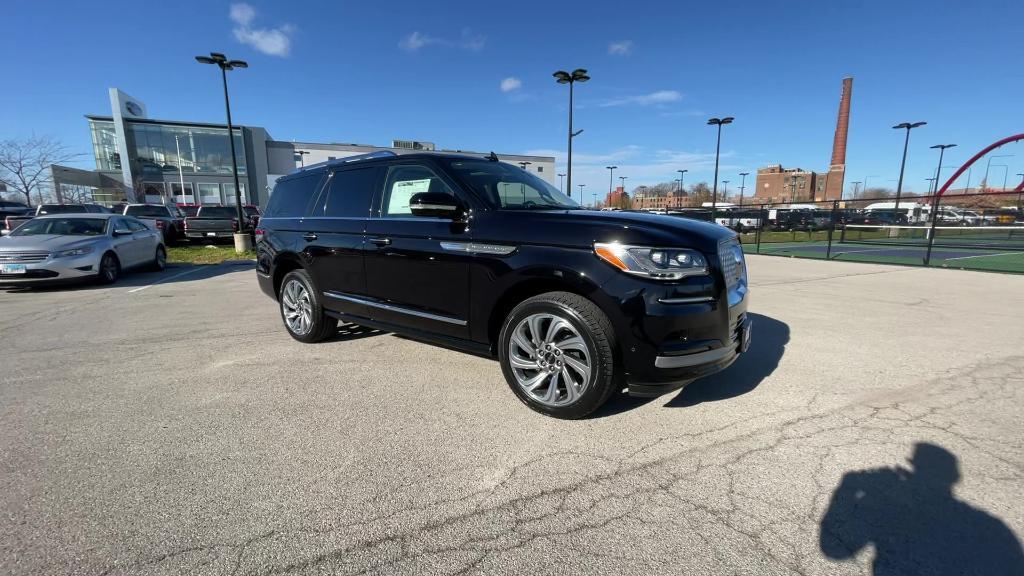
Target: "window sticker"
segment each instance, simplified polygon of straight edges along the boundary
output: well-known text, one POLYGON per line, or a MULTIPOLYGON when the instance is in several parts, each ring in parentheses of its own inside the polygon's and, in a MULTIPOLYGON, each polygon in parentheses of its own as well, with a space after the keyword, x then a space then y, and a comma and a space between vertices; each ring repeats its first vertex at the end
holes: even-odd
POLYGON ((431 179, 427 179, 395 181, 392 186, 388 207, 387 214, 391 215, 402 214, 411 214, 411 210, 409 206, 412 195, 429 191, 431 179))

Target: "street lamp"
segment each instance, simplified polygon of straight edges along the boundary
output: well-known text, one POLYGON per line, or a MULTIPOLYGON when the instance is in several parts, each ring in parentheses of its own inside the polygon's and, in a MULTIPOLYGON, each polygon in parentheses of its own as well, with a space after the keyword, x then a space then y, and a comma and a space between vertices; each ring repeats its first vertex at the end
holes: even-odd
POLYGON ((526 161, 521 161, 517 163, 520 165, 521 169, 526 170, 526 166, 527 166, 533 163, 532 162, 526 161))
POLYGON ((247 68, 248 64, 241 60, 229 60, 224 54, 211 52, 209 56, 196 56, 195 60, 203 64, 217 65, 221 69, 226 112, 228 137, 229 141, 235 190, 236 210, 239 225, 239 229, 235 236, 236 252, 243 252, 249 248, 249 236, 243 229, 245 221, 243 211, 241 196, 241 189, 239 179, 230 107, 230 103, 226 76, 226 72, 238 68, 247 68))
POLYGON ((310 154, 310 152, 309 151, 301 150, 296 150, 294 153, 299 156, 300 160, 300 167, 304 168, 304 156, 310 154))
POLYGON ((580 192, 580 197, 581 203, 583 200, 583 190, 586 184, 579 184, 580 192))
POLYGON ((909 140, 910 130, 927 124, 922 121, 920 122, 908 123, 906 122, 893 126, 893 129, 906 129, 905 142, 901 164, 901 168, 898 181, 894 209, 894 214, 898 222, 899 206, 902 190, 902 185, 904 176, 905 164, 909 140))
POLYGON ((859 181, 854 181, 850 183, 854 185, 853 198, 855 199, 857 198, 857 194, 859 190, 859 185, 863 182, 859 181))
POLYGON ((937 194, 938 190, 938 184, 940 177, 942 165, 943 158, 945 149, 946 149, 958 146, 955 144, 940 144, 929 147, 932 149, 940 149, 940 154, 936 171, 935 182, 935 186, 933 194, 937 194))
POLYGON ((745 187, 745 177, 750 174, 747 172, 740 173, 742 179, 740 189, 740 206, 742 206, 743 202, 745 187))
POLYGON ((708 120, 706 124, 717 126, 717 135, 716 148, 715 165, 713 185, 712 206, 712 211, 711 216, 713 222, 715 219, 717 196, 717 189, 719 164, 721 133, 721 129, 723 125, 733 123, 734 117, 719 118, 715 117, 708 120))
POLYGON ((730 181, 728 180, 724 180, 721 182, 725 185, 724 187, 723 196, 723 200, 727 201, 728 199, 728 190, 727 186, 730 181))
POLYGON ((613 188, 613 176, 614 170, 618 168, 618 166, 606 166, 606 170, 607 169, 610 171, 609 182, 609 196, 612 192, 613 188))
POLYGON ((988 157, 986 168, 985 176, 983 181, 988 188, 988 183, 989 169, 991 166, 991 160, 995 158, 1013 157, 1015 155, 1009 154, 1003 155, 993 155, 988 157))
POLYGON ((677 170, 677 172, 680 173, 679 186, 679 190, 680 192, 685 194, 684 189, 684 176, 688 171, 688 169, 677 170))
POLYGON ((559 187, 559 191, 562 192, 563 190, 563 178, 567 175, 563 173, 557 175, 560 179, 559 187))
POLYGON ((582 131, 573 132, 573 87, 576 82, 585 82, 591 79, 585 69, 580 68, 572 72, 558 71, 553 74, 558 84, 569 84, 568 143, 567 168, 567 188, 571 197, 572 175, 572 142, 575 137, 579 135, 582 131))

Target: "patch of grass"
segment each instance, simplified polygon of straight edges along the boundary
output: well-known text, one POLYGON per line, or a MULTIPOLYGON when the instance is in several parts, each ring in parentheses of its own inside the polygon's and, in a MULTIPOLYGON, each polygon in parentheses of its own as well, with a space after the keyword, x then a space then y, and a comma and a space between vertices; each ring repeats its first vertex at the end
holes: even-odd
POLYGON ((240 254, 236 253, 233 245, 206 245, 204 246, 179 246, 167 248, 168 263, 209 264, 216 264, 233 260, 256 260, 255 251, 250 251, 240 254))

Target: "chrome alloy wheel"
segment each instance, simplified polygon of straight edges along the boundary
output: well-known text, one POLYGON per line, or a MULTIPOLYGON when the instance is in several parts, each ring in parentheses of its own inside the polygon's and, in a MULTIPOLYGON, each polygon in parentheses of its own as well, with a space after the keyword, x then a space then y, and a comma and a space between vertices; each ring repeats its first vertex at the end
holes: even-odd
POLYGON ((305 285, 298 280, 293 279, 286 283, 282 291, 281 303, 284 319, 289 329, 297 335, 304 336, 312 329, 312 305, 310 301, 310 295, 305 285))
POLYGON ((592 371, 591 357, 586 344, 579 332, 569 321, 549 313, 537 313, 526 317, 516 326, 509 340, 508 358, 510 366, 520 388, 534 400, 547 406, 563 406, 574 403, 585 393, 592 371))

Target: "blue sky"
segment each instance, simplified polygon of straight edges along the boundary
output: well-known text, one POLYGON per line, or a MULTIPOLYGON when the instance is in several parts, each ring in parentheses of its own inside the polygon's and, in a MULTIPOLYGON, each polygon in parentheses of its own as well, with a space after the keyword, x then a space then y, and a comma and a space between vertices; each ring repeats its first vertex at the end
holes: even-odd
MULTIPOLYGON (((904 121, 928 121, 912 135, 905 188, 922 191, 937 162, 930 144, 957 143, 944 164, 958 164, 989 142, 1024 129, 1024 4, 1018 0, 869 2, 812 1, 624 2, 329 2, 66 2, 7 0, 0 53, 9 54, 0 95, 0 139, 47 133, 87 155, 90 151, 84 113, 110 113, 106 88, 116 86, 147 103, 151 117, 214 122, 224 121, 216 70, 193 62, 194 55, 216 50, 249 61, 251 68, 231 73, 234 117, 240 123, 265 126, 276 139, 387 144, 394 138, 430 140, 445 148, 564 155, 568 90, 550 77, 556 69, 588 68, 594 80, 577 87, 576 127, 586 130, 575 142, 574 181, 602 193, 608 186, 607 164, 617 164, 631 186, 672 180, 677 169, 688 169, 687 183, 711 180, 715 135, 706 118, 731 114, 737 120, 723 131, 722 176, 734 191, 741 173, 772 163, 821 170, 828 166, 842 76, 855 77, 846 182, 868 178, 871 185, 895 187, 903 136, 889 126, 904 121)), ((1010 173, 1024 172, 1024 145, 1003 148, 1010 173)), ((88 154, 78 165, 93 167, 88 154)))

